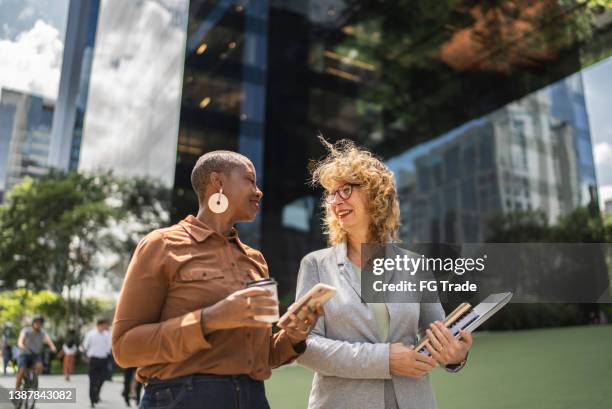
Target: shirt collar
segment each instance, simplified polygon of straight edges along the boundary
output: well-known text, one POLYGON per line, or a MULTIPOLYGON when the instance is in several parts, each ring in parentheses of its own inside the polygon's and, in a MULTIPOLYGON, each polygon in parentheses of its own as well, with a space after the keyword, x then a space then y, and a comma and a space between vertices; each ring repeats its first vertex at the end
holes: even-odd
POLYGON ((178 223, 198 242, 202 242, 206 240, 210 235, 214 233, 212 229, 204 223, 192 215, 188 215, 186 218, 178 223))
MULTIPOLYGON (((209 236, 213 234, 218 234, 215 231, 203 222, 192 215, 188 215, 186 218, 178 223, 198 242, 202 242, 206 240, 209 236)), ((244 245, 239 238, 237 230, 233 227, 230 232, 230 234, 225 237, 229 240, 235 240, 241 250, 246 254, 246 249, 244 245)))

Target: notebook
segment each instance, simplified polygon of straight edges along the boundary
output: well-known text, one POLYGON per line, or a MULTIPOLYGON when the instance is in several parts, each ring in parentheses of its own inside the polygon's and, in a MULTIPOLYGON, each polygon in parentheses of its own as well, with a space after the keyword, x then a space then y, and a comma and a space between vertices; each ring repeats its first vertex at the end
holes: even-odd
MULTIPOLYGON (((473 331, 486 321, 510 301, 513 295, 510 291, 503 293, 498 293, 490 295, 475 307, 471 307, 470 303, 462 303, 445 318, 444 325, 450 330, 454 337, 458 337, 461 329, 465 330, 469 332, 473 331)), ((415 348, 418 352, 428 356, 432 355, 425 346, 428 340, 428 336, 423 336, 415 348)))

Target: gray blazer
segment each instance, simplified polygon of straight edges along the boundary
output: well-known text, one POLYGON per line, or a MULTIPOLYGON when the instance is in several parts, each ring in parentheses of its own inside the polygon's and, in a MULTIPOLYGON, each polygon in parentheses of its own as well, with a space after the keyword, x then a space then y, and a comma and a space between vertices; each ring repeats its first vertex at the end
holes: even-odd
POLYGON ((350 267, 345 244, 312 252, 302 259, 297 283, 296 300, 318 283, 330 284, 337 289, 336 295, 324 305, 325 314, 318 322, 307 340, 307 350, 298 360, 299 364, 315 371, 308 409, 384 409, 384 379, 392 379, 399 409, 436 409, 437 405, 428 376, 419 379, 391 375, 389 368, 389 343, 401 342, 408 345, 416 344, 418 332, 434 321, 444 319, 444 311, 439 303, 387 303, 390 319, 389 342, 381 342, 376 322, 370 308, 361 301, 361 285, 357 277, 350 267))

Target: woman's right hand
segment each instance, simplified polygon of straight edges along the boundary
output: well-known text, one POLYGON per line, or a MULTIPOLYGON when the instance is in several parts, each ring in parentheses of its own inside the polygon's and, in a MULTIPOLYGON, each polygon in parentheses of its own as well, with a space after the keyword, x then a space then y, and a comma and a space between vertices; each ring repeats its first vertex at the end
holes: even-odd
POLYGON ((417 352, 413 347, 409 347, 401 343, 393 343, 390 345, 389 362, 391 375, 408 376, 406 377, 420 378, 427 374, 432 369, 438 366, 438 363, 431 357, 426 356, 417 352))
POLYGON ((231 294, 226 298, 209 307, 203 308, 202 313, 202 318, 204 321, 205 334, 218 330, 230 329, 240 327, 247 327, 270 328, 271 324, 255 320, 254 316, 261 315, 275 315, 278 311, 278 302, 268 297, 272 295, 269 291, 262 288, 254 287, 239 290, 231 294))

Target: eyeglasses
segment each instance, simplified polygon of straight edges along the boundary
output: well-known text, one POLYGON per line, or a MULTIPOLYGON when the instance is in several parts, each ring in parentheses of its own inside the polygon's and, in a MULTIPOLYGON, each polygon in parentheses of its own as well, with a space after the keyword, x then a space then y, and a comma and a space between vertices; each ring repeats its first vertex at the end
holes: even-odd
POLYGON ((338 189, 332 192, 327 192, 325 195, 325 201, 330 204, 334 202, 337 193, 341 199, 345 200, 349 199, 352 193, 354 187, 361 186, 358 184, 345 184, 338 189))

